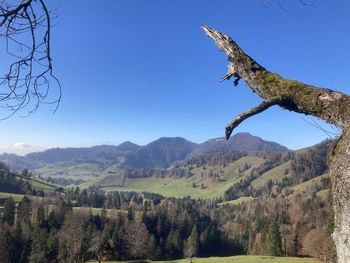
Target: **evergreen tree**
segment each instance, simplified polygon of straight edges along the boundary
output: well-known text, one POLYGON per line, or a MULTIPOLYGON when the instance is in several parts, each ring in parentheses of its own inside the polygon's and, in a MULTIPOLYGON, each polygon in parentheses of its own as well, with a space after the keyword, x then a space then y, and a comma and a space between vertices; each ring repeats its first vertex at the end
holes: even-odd
POLYGON ((264 243, 266 251, 267 254, 273 256, 280 256, 283 254, 282 251, 282 247, 281 236, 278 221, 278 217, 275 217, 274 220, 268 222, 266 229, 264 229, 263 234, 262 240, 264 243))
POLYGON ((199 255, 199 237, 196 224, 192 228, 191 234, 190 235, 186 241, 185 250, 185 256, 191 258, 199 255))
POLYGON ((16 224, 14 231, 15 243, 15 245, 19 259, 19 260, 15 262, 21 263, 27 263, 30 255, 31 249, 31 228, 27 225, 23 225, 21 222, 17 221, 16 224))
POLYGON ((44 230, 40 228, 39 224, 35 224, 32 234, 32 248, 30 258, 30 262, 33 263, 43 263, 48 262, 47 255, 47 235, 44 230))
POLYGON ((31 225, 31 220, 32 212, 31 201, 28 197, 24 196, 22 200, 18 205, 17 210, 17 219, 18 221, 26 224, 31 225))
POLYGON ((182 253, 183 245, 182 240, 181 238, 178 230, 174 230, 172 229, 169 234, 167 238, 165 247, 166 249, 166 253, 169 258, 178 258, 182 257, 182 253))
POLYGON ((4 204, 4 208, 2 218, 2 222, 6 222, 7 224, 12 225, 14 224, 15 216, 15 212, 16 208, 14 200, 11 197, 7 199, 4 204))
POLYGON ((47 251, 47 257, 49 261, 49 262, 53 262, 57 259, 59 251, 58 252, 59 247, 59 243, 57 230, 53 229, 51 229, 51 230, 46 241, 47 251))
POLYGON ((19 261, 17 248, 16 245, 16 241, 11 228, 7 225, 3 225, 0 229, 0 256, 1 262, 3 262, 14 263, 19 261))
POLYGON ((209 233, 210 231, 208 226, 200 235, 200 245, 199 249, 200 255, 204 255, 203 256, 207 255, 209 251, 208 252, 209 244, 209 233))
POLYGON ((152 260, 158 259, 160 255, 160 251, 161 252, 158 246, 157 245, 157 241, 154 235, 150 235, 148 242, 147 253, 148 256, 147 257, 152 260))
POLYGON ((135 214, 132 207, 129 207, 127 210, 127 218, 129 221, 133 221, 135 217, 135 214))

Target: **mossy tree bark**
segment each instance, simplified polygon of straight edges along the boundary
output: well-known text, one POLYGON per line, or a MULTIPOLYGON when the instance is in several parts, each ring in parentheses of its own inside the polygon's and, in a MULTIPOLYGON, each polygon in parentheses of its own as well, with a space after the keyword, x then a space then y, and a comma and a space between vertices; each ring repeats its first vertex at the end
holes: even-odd
POLYGON ((229 62, 227 74, 222 78, 225 80, 234 77, 234 84, 237 85, 239 80, 243 79, 253 91, 259 95, 263 100, 261 104, 240 114, 226 126, 226 138, 229 138, 234 128, 238 126, 241 122, 250 117, 263 111, 271 106, 276 105, 288 110, 317 117, 337 126, 343 130, 342 134, 335 146, 330 157, 330 175, 332 182, 332 187, 334 204, 335 222, 335 229, 333 236, 336 245, 338 258, 338 263, 346 263, 350 262, 350 97, 340 92, 336 92, 329 89, 319 88, 293 80, 289 80, 282 77, 275 73, 270 72, 260 65, 250 57, 228 36, 206 26, 202 26, 202 29, 215 41, 217 46, 227 54, 229 62))

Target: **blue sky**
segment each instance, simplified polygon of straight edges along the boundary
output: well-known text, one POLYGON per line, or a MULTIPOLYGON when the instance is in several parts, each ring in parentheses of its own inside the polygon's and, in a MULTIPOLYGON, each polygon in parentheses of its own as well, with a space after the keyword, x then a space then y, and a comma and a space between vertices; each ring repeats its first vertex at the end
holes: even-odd
MULTIPOLYGON (((327 87, 350 94, 350 33, 350 2, 346 0, 336 1, 316 0, 313 6, 306 7, 295 1, 287 1, 284 12, 273 0, 271 6, 265 7, 260 0, 239 1, 159 0, 133 0, 101 1, 91 0, 59 1, 48 1, 51 7, 59 7, 59 16, 53 29, 52 53, 56 76, 60 79, 63 89, 63 98, 58 110, 54 115, 48 105, 43 105, 38 112, 22 119, 19 114, 0 123, 1 137, 0 149, 14 144, 46 147, 87 146, 99 144, 119 144, 127 139, 142 145, 163 136, 180 136, 196 142, 202 142, 208 139, 223 136, 225 125, 236 115, 261 101, 242 81, 236 88, 229 82, 219 83, 219 79, 225 74, 227 62, 225 55, 216 48, 212 40, 206 37, 200 28, 200 24, 206 24, 228 34, 238 42, 245 51, 265 67, 288 78, 295 79, 321 87, 327 87)), ((296 149, 317 143, 327 137, 325 133, 309 124, 311 118, 274 107, 267 111, 251 118, 239 126, 236 132, 243 131, 283 144, 292 149, 296 149)), ((6 66, 4 61, 0 62, 1 69, 6 66)), ((334 131, 326 125, 326 129, 334 131)))

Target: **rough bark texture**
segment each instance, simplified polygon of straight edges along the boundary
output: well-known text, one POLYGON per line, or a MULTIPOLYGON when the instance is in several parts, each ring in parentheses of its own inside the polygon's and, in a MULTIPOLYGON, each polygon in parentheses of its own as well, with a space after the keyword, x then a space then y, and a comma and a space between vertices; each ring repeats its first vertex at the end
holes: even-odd
POLYGON ((216 42, 216 45, 226 53, 230 62, 228 66, 228 71, 222 80, 227 80, 234 76, 234 84, 237 85, 239 80, 243 79, 253 91, 259 95, 264 101, 259 105, 239 115, 226 126, 226 138, 229 138, 234 128, 238 126, 241 122, 250 117, 263 111, 273 105, 278 105, 283 108, 300 113, 317 117, 322 119, 341 128, 343 132, 332 152, 330 159, 330 174, 332 182, 332 187, 334 204, 335 222, 336 227, 333 236, 336 245, 338 258, 338 263, 350 263, 350 97, 340 92, 336 92, 329 89, 319 88, 293 80, 289 80, 268 71, 247 55, 243 51, 230 37, 206 26, 202 26, 203 30, 216 42))
MULTIPOLYGON (((346 129, 338 141, 333 150, 330 159, 330 174, 332 181, 332 186, 335 220, 335 230, 332 236, 337 249, 338 263, 350 263, 350 129, 346 129)), ((344 107, 350 107, 350 105, 344 105, 344 107)))

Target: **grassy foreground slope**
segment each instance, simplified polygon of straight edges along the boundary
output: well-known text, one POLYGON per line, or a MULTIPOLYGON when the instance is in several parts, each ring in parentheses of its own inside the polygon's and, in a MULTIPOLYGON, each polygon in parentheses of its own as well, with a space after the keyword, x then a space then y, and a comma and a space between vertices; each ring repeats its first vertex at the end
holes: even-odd
MULTIPOLYGON (((196 258, 192 259, 193 263, 246 263, 298 263, 317 263, 322 262, 314 259, 305 258, 287 257, 282 257, 262 256, 235 256, 231 257, 220 257, 200 258, 196 258)), ((183 260, 171 261, 170 262, 183 263, 187 263, 191 261, 188 259, 181 259, 183 260)), ((164 262, 168 262, 170 261, 162 261, 164 262)))
MULTIPOLYGON (((314 259, 305 258, 285 257, 283 257, 261 256, 235 256, 231 257, 220 257, 200 258, 196 258, 192 259, 193 263, 228 263, 283 263, 317 263, 322 262, 314 259)), ((185 263, 190 262, 187 258, 182 260, 174 261, 171 262, 181 263, 185 263)))
MULTIPOLYGON (((243 256, 221 257, 198 258, 193 258, 192 261, 194 263, 320 263, 321 261, 314 259, 308 258, 286 257, 259 256, 254 256, 248 255, 250 256, 243 256)), ((158 262, 158 263, 162 262, 167 263, 171 262, 178 263, 188 263, 191 261, 188 259, 180 259, 182 260, 164 261, 151 261, 154 262, 158 262)), ((122 261, 118 261, 119 262, 124 262, 122 261)), ((117 262, 117 261, 113 261, 113 262, 117 262)))

